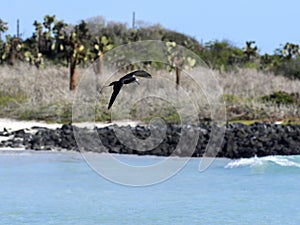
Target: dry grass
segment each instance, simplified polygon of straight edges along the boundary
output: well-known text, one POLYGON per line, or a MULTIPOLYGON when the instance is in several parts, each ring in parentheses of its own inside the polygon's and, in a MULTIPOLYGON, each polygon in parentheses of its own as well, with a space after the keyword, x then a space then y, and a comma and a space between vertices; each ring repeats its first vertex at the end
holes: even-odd
MULTIPOLYGON (((284 91, 290 93, 300 92, 300 81, 292 81, 283 77, 263 73, 248 69, 241 69, 235 72, 223 73, 201 69, 195 69, 192 75, 196 75, 196 80, 189 74, 183 73, 181 87, 178 93, 175 88, 175 75, 165 71, 157 71, 147 68, 154 77, 150 80, 140 78, 141 85, 132 84, 122 89, 111 111, 106 110, 111 93, 111 88, 105 88, 97 101, 95 119, 100 120, 108 120, 112 115, 112 119, 140 119, 147 120, 154 116, 162 116, 168 120, 177 120, 179 116, 189 119, 194 117, 194 112, 198 112, 201 117, 210 117, 210 105, 220 100, 222 92, 235 98, 227 102, 227 119, 263 119, 292 118, 300 118, 299 106, 293 105, 279 105, 262 103, 258 98, 276 91, 284 91), (213 79, 213 73, 216 79, 213 79)), ((12 67, 0 66, 0 75, 1 81, 0 88, 0 116, 21 119, 39 119, 57 122, 71 121, 73 101, 75 94, 69 91, 69 74, 67 68, 57 67, 49 67, 39 70, 34 67, 23 65, 12 67)), ((85 82, 93 84, 94 80, 91 69, 78 69, 78 80, 85 76, 85 82)), ((111 77, 108 75, 103 77, 100 83, 107 84, 111 81, 119 78, 123 74, 119 73, 111 77)), ((90 87, 82 85, 80 87, 88 92, 90 87)))
POLYGON ((241 118, 246 119, 263 119, 273 121, 277 119, 294 120, 299 120, 300 114, 299 105, 279 105, 271 103, 261 103, 260 96, 269 95, 277 91, 283 91, 289 93, 299 93, 300 89, 300 80, 291 80, 282 76, 275 76, 272 74, 267 74, 251 69, 239 69, 238 71, 223 74, 217 73, 218 79, 225 93, 234 97, 233 101, 227 102, 227 110, 229 119, 237 119, 241 118))
POLYGON ((290 80, 285 77, 281 76, 275 76, 272 74, 268 74, 252 69, 240 69, 236 72, 222 73, 224 74, 216 73, 216 74, 220 83, 224 90, 224 93, 239 96, 246 98, 255 98, 259 96, 268 95, 276 91, 284 91, 288 93, 299 92, 300 90, 300 80, 290 80))
POLYGON ((50 67, 43 70, 39 70, 34 67, 23 64, 15 67, 3 66, 0 67, 0 79, 1 77, 0 94, 1 98, 5 98, 9 97, 9 101, 2 101, 0 113, 1 117, 6 117, 22 119, 44 119, 55 120, 59 121, 64 119, 61 118, 63 110, 64 111, 69 109, 72 102, 73 97, 68 88, 68 70, 65 68, 58 68, 50 67))

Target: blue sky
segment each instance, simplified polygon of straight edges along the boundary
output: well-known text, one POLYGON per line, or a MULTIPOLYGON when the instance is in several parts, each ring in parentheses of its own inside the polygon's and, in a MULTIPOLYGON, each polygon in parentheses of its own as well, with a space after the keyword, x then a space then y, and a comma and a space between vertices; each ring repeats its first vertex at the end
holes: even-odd
POLYGON ((33 24, 34 20, 42 21, 45 14, 51 15, 55 14, 58 19, 62 19, 66 22, 76 24, 81 20, 101 15, 107 21, 114 21, 126 23, 131 27, 132 13, 135 10, 136 19, 152 24, 160 23, 163 27, 185 33, 203 42, 215 40, 229 40, 238 47, 243 47, 246 40, 255 40, 258 47, 261 53, 271 53, 282 44, 287 42, 300 43, 300 0, 294 0, 204 0, 186 0, 182 1, 156 0, 147 1, 137 0, 92 0, 76 1, 52 0, 48 1, 34 0, 5 0, 1 3, 0 18, 9 23, 10 30, 6 33, 12 34, 16 34, 16 20, 20 19, 21 31, 26 37, 30 36, 34 30, 33 24))

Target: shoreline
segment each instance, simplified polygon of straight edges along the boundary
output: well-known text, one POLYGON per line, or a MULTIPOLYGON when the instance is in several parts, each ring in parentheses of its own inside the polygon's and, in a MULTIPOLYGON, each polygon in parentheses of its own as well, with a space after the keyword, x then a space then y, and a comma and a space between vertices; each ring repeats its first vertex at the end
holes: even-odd
MULTIPOLYGON (((48 123, 44 121, 28 120, 21 120, 5 118, 0 118, 0 133, 5 127, 8 131, 12 132, 18 130, 25 129, 29 129, 33 127, 42 127, 50 129, 54 129, 59 128, 64 124, 54 123, 48 123)), ((118 121, 116 122, 108 123, 104 122, 86 123, 79 123, 80 127, 90 127, 91 125, 95 125, 100 128, 113 125, 115 124, 121 126, 125 126, 127 125, 134 126, 140 123, 137 121, 118 121)))
MULTIPOLYGON (((138 155, 168 156, 185 157, 214 157, 216 153, 206 153, 207 143, 211 142, 210 137, 214 124, 210 123, 202 123, 195 125, 185 125, 167 124, 167 129, 163 130, 159 127, 155 127, 156 131, 162 131, 165 136, 160 142, 155 144, 155 140, 151 138, 151 132, 148 127, 137 122, 127 121, 123 121, 111 123, 79 123, 78 125, 62 124, 48 124, 44 122, 36 121, 22 121, 7 119, 0 119, 0 149, 16 151, 30 150, 37 151, 85 151, 90 152, 138 155), (183 130, 191 132, 192 136, 196 130, 199 135, 197 145, 194 145, 194 152, 189 152, 184 146, 190 143, 184 143, 179 150, 177 146, 180 142, 181 136, 183 130), (121 139, 130 140, 127 144, 120 141, 114 131, 114 127, 123 132, 122 133, 121 139), (79 148, 75 138, 74 129, 79 135, 85 144, 79 148), (140 149, 144 142, 149 140, 153 141, 146 146, 153 146, 149 151, 148 148, 140 149)), ((281 125, 262 122, 246 125, 238 123, 226 124, 226 128, 224 138, 216 157, 233 159, 242 158, 260 157, 272 155, 300 155, 300 125, 293 124, 281 125)))

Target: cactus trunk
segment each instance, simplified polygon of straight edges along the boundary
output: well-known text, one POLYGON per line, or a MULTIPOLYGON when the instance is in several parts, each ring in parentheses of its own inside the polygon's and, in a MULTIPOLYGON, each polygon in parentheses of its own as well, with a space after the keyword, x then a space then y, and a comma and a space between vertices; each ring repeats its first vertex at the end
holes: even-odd
POLYGON ((103 60, 103 53, 101 53, 99 57, 99 65, 98 70, 99 68, 98 72, 98 75, 102 75, 103 60))
POLYGON ((71 59, 70 68, 70 89, 71 91, 75 91, 76 87, 76 57, 72 57, 71 59))
POLYGON ((96 74, 97 87, 97 91, 101 91, 100 78, 100 77, 102 74, 103 57, 103 56, 102 52, 99 56, 100 57, 96 59, 96 62, 94 66, 94 70, 96 74))
POLYGON ((15 51, 16 50, 12 49, 11 53, 11 57, 10 61, 11 59, 10 63, 13 67, 14 66, 16 61, 16 56, 15 51))
POLYGON ((177 67, 176 68, 176 85, 177 91, 179 89, 181 74, 181 69, 177 67))
POLYGON ((103 53, 102 53, 98 56, 100 57, 96 59, 93 66, 94 68, 94 70, 97 76, 101 76, 102 75, 102 71, 103 57, 103 53))

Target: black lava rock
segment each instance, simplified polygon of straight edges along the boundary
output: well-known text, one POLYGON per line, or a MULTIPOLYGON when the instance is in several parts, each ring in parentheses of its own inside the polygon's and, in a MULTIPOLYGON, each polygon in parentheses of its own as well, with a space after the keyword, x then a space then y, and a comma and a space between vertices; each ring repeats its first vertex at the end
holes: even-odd
MULTIPOLYGON (((27 149, 38 150, 60 150, 62 149, 80 151, 107 152, 113 153, 147 155, 168 156, 172 155, 185 157, 191 155, 190 147, 192 149, 192 157, 212 156, 232 158, 246 158, 256 156, 260 157, 270 155, 289 155, 300 154, 300 125, 279 125, 267 123, 255 123, 249 126, 237 123, 230 124, 226 124, 226 131, 222 142, 215 142, 211 135, 213 130, 218 129, 224 129, 215 124, 209 122, 196 125, 187 125, 167 124, 166 131, 164 136, 159 144, 150 149, 140 151, 135 145, 127 146, 118 139, 114 130, 115 126, 110 126, 102 128, 89 129, 76 127, 70 124, 66 124, 57 129, 49 129, 41 127, 34 127, 30 130, 24 129, 9 133, 7 130, 0 132, 0 136, 6 137, 0 144, 1 148, 10 147, 15 148, 23 147, 27 149), (194 140, 194 135, 198 134, 197 141, 193 146, 189 141, 186 143, 181 143, 184 132, 186 140, 194 140), (209 143, 211 147, 209 151, 208 147, 209 143)), ((129 141, 132 135, 143 142, 151 137, 151 130, 148 126, 139 125, 135 127, 118 127, 122 132, 122 138, 129 141)), ((151 129, 162 129, 157 126, 151 129)))

